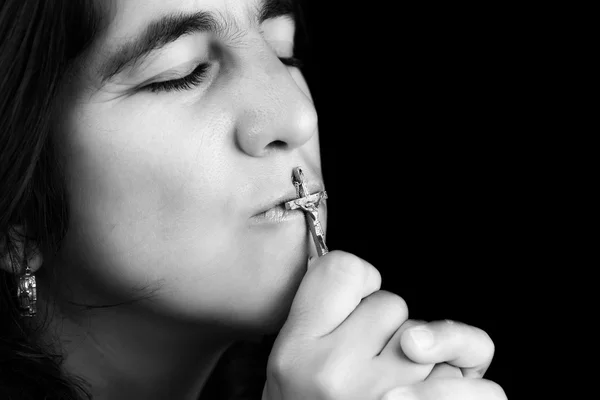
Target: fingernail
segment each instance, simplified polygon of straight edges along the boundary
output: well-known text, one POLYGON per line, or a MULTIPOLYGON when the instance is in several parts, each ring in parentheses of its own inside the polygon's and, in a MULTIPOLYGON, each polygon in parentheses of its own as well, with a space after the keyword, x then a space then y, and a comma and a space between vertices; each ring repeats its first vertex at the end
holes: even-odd
POLYGON ((433 334, 430 330, 423 327, 417 327, 411 329, 408 331, 410 336, 417 346, 422 350, 427 350, 433 347, 435 343, 433 334))
POLYGON ((389 392, 385 394, 381 400, 417 400, 416 395, 407 387, 399 387, 401 388, 396 388, 389 392))

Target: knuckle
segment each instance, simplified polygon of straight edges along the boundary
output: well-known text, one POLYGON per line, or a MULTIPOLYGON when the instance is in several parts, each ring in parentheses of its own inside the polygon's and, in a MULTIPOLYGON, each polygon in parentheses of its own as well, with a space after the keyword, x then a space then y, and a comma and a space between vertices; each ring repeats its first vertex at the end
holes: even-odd
POLYGON ((327 265, 335 266, 339 266, 343 268, 343 266, 351 266, 349 267, 355 266, 362 267, 363 260, 356 256, 350 253, 344 251, 338 250, 334 250, 327 255, 331 262, 327 265))
POLYGON ((269 355, 266 371, 267 376, 275 379, 275 381, 280 382, 285 378, 285 371, 289 370, 285 361, 285 358, 281 357, 273 352, 269 355))
POLYGON ((338 366, 335 366, 331 364, 326 364, 321 368, 319 368, 314 375, 313 380, 313 384, 321 399, 339 399, 346 398, 346 394, 347 380, 344 379, 343 373, 344 369, 338 366))
POLYGON ((280 387, 300 387, 312 393, 322 400, 331 400, 347 398, 347 379, 345 376, 345 369, 338 364, 340 363, 333 360, 325 360, 316 367, 313 363, 311 367, 299 357, 290 356, 287 352, 285 357, 280 353, 271 354, 269 358, 266 373, 267 380, 280 387))
POLYGON ((328 273, 334 274, 343 278, 346 279, 366 280, 370 273, 379 275, 379 272, 371 264, 352 254, 342 251, 336 250, 331 252, 327 255, 330 262, 325 263, 324 267, 328 273))
POLYGON ((396 294, 385 290, 379 290, 366 298, 367 304, 371 303, 376 310, 376 314, 380 318, 391 321, 396 321, 400 324, 408 318, 408 308, 404 299, 396 294))
POLYGON ((507 400, 507 397, 505 392, 503 388, 498 384, 492 381, 486 380, 488 392, 490 394, 489 399, 492 400, 507 400))
POLYGON ((479 328, 476 329, 479 329, 482 334, 482 335, 486 341, 487 341, 490 346, 490 347, 494 348, 495 346, 495 345, 492 339, 489 334, 485 331, 479 328))
POLYGON ((285 382, 290 379, 291 379, 297 375, 296 371, 301 368, 301 361, 298 356, 293 355, 296 353, 291 349, 280 346, 274 346, 268 358, 267 367, 266 371, 268 376, 275 380, 277 382, 285 382))
POLYGON ((493 341, 487 332, 483 331, 482 332, 483 336, 485 338, 486 344, 486 348, 488 353, 488 357, 492 359, 495 353, 495 345, 493 341))

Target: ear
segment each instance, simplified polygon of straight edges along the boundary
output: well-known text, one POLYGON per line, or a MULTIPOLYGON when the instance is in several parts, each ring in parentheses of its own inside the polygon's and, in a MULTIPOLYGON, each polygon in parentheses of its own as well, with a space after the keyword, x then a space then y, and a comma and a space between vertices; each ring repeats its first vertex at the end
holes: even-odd
POLYGON ((26 244, 24 239, 26 231, 22 225, 13 226, 9 231, 11 242, 15 247, 12 259, 7 247, 6 236, 0 237, 0 269, 12 274, 15 273, 20 275, 25 273, 26 265, 30 267, 33 274, 40 268, 43 263, 43 257, 37 244, 29 241, 26 244), (25 244, 28 247, 27 262, 25 262, 25 244))

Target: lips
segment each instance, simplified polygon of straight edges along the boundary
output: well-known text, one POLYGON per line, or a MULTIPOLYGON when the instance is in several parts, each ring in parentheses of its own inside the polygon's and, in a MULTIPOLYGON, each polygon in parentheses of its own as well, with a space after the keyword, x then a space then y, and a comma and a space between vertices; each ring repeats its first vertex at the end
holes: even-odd
MULTIPOLYGON (((285 203, 298 198, 295 188, 282 195, 269 200, 259 207, 257 213, 252 216, 256 217, 262 215, 268 212, 275 212, 279 208, 285 212, 285 203)), ((311 194, 317 193, 324 190, 322 184, 316 183, 311 184, 309 183, 307 187, 311 194)))
POLYGON ((256 223, 279 223, 293 219, 304 218, 303 211, 299 209, 295 210, 286 210, 283 205, 278 205, 267 210, 252 217, 252 221, 256 223))

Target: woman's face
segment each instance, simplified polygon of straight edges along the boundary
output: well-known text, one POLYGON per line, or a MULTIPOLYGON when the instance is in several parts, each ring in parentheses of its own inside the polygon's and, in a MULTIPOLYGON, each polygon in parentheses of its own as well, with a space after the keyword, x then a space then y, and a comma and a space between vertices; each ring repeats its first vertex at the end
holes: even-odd
MULTIPOLYGON (((144 305, 156 313, 196 322, 215 321, 239 328, 272 331, 283 322, 305 269, 310 243, 304 215, 294 211, 282 221, 270 219, 262 212, 293 197, 292 168, 301 166, 313 192, 323 189, 316 112, 306 82, 297 68, 287 66, 279 59, 293 56, 294 22, 290 16, 279 15, 287 1, 235 0, 118 0, 105 10, 107 27, 99 34, 75 79, 65 89, 62 112, 58 114, 57 143, 65 164, 71 221, 56 267, 68 276, 75 293, 97 301, 133 298, 140 295, 136 290, 146 286, 158 290, 144 305)), ((321 207, 321 218, 326 219, 325 208, 321 207)))

